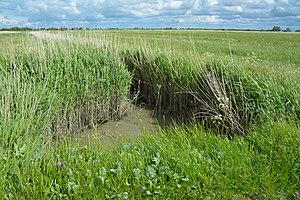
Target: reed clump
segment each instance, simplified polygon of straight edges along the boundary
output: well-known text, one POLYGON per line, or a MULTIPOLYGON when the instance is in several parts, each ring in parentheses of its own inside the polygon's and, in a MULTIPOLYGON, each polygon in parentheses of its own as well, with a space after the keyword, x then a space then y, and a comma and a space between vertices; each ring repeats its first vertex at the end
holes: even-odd
MULTIPOLYGON (((54 138, 57 133, 71 133, 82 129, 89 126, 107 121, 121 118, 125 113, 128 103, 128 92, 130 85, 132 76, 120 59, 111 52, 94 46, 82 45, 76 42, 64 41, 33 40, 33 43, 25 42, 23 48, 17 49, 10 53, 14 57, 7 58, 2 64, 2 68, 11 80, 7 80, 7 84, 3 87, 10 91, 8 93, 12 98, 10 102, 2 102, 9 107, 9 120, 14 120, 14 117, 18 115, 20 111, 16 104, 15 95, 21 101, 17 103, 23 104, 25 96, 30 95, 27 91, 29 85, 41 95, 36 98, 41 101, 41 112, 46 111, 50 109, 47 121, 35 121, 31 123, 38 123, 47 124, 44 131, 50 133, 54 138), (54 98, 51 101, 46 98, 49 96, 54 98), (16 95, 14 90, 19 90, 16 95)), ((40 115, 37 112, 29 114, 37 117, 40 115)), ((30 107, 26 110, 24 108, 22 112, 30 112, 30 107)), ((32 101, 37 100, 32 97, 32 101)))
POLYGON ((235 135, 246 135, 247 131, 253 123, 262 123, 267 119, 273 118, 277 116, 297 117, 297 109, 299 109, 299 103, 297 103, 297 93, 292 91, 293 89, 284 88, 285 94, 279 92, 278 88, 282 87, 281 83, 276 81, 276 78, 268 78, 260 76, 256 76, 242 67, 237 69, 236 64, 225 60, 216 60, 210 61, 192 60, 160 52, 156 53, 142 50, 133 52, 128 51, 122 54, 124 61, 127 65, 134 75, 130 93, 137 94, 139 103, 144 103, 154 108, 156 112, 180 116, 182 121, 187 121, 191 119, 197 119, 204 123, 206 127, 215 129, 219 133, 227 135, 231 138, 235 135), (292 102, 294 116, 289 115, 291 108, 285 105, 292 102), (286 94, 291 95, 288 99, 286 94))

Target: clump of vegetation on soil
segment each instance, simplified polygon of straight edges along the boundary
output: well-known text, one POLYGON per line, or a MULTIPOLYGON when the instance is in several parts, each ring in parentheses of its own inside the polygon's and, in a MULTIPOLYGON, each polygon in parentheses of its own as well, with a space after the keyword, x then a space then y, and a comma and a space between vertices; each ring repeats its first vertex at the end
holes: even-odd
POLYGON ((158 112, 162 112, 170 114, 175 114, 184 118, 197 118, 211 128, 215 128, 220 133, 225 134, 232 138, 234 134, 245 135, 251 124, 263 122, 268 118, 281 117, 288 116, 295 119, 299 118, 300 105, 298 100, 299 96, 294 87, 288 87, 285 83, 284 85, 273 77, 267 79, 261 76, 256 76, 250 72, 243 69, 236 69, 235 63, 218 60, 211 62, 196 62, 185 57, 168 56, 164 54, 151 54, 148 52, 139 51, 135 52, 127 52, 123 55, 125 62, 134 75, 131 91, 138 94, 138 100, 151 106, 158 112))
POLYGON ((3 94, 7 94, 2 103, 5 107, 9 107, 6 113, 8 120, 16 121, 14 117, 28 118, 29 117, 38 117, 30 123, 41 124, 44 126, 41 132, 54 134, 59 133, 67 133, 77 131, 86 126, 104 122, 111 119, 118 119, 124 115, 124 111, 128 103, 128 92, 130 85, 132 76, 120 59, 113 54, 103 49, 91 47, 65 41, 57 42, 45 41, 33 41, 33 44, 24 43, 22 48, 18 49, 11 53, 12 58, 4 59, 3 66, 3 94))

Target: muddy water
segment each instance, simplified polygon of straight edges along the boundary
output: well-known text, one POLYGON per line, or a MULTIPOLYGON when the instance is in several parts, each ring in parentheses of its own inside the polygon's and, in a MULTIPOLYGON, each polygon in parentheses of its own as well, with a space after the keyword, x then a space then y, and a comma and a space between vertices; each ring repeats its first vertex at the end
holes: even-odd
POLYGON ((77 133, 72 136, 72 140, 76 142, 82 143, 87 145, 91 145, 97 143, 105 145, 109 145, 118 141, 123 141, 130 138, 135 138, 142 134, 154 134, 162 127, 166 126, 168 120, 164 116, 160 116, 154 115, 154 111, 149 109, 144 108, 132 105, 127 115, 120 120, 116 121, 110 121, 104 124, 96 126, 90 129, 77 133))

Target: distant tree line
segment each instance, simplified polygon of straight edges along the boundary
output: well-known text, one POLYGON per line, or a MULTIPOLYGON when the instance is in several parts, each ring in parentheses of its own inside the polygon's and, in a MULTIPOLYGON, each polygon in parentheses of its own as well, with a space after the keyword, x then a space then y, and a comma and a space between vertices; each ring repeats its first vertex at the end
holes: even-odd
POLYGON ((10 28, 1 28, 0 31, 30 31, 35 30, 33 28, 25 27, 22 28, 18 27, 12 27, 10 28))
POLYGON ((62 31, 67 30, 95 30, 93 29, 97 30, 99 30, 102 28, 87 28, 79 27, 69 28, 63 27, 57 28, 57 27, 41 28, 37 28, 21 27, 13 27, 9 28, 1 28, 0 31, 32 31, 47 30, 51 31, 52 30, 64 30, 62 31))
MULTIPOLYGON (((286 32, 292 32, 292 30, 288 27, 284 30, 282 30, 280 26, 274 26, 272 30, 270 31, 281 32, 279 31, 286 32)), ((295 32, 300 32, 300 30, 296 30, 295 32)))
MULTIPOLYGON (((90 28, 78 27, 68 28, 64 27, 56 28, 58 27, 40 28, 20 27, 13 27, 9 28, 1 28, 0 31, 37 31, 42 30, 42 31, 46 30, 51 31, 55 31, 61 30, 59 31, 74 30, 104 30, 101 28, 90 28)), ((197 28, 179 28, 182 30, 215 30, 234 31, 262 31, 287 32, 292 32, 292 31, 288 26, 286 29, 282 30, 280 26, 275 26, 270 30, 265 30, 245 29, 217 29, 197 28)), ((169 27, 166 27, 161 29, 165 30, 177 30, 177 28, 169 27)), ((110 30, 117 30, 120 28, 107 28, 110 30)), ((146 30, 156 30, 159 28, 149 28, 151 29, 144 29, 146 30)), ((145 28, 132 28, 135 29, 143 29, 145 28)), ((294 31, 296 32, 300 32, 300 28, 299 30, 294 31)))

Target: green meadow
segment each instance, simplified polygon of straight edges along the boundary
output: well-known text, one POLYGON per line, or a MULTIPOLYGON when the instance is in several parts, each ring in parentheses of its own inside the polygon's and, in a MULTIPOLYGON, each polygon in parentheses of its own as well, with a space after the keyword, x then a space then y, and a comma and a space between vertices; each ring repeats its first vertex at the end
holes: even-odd
POLYGON ((299 199, 300 181, 300 35, 296 33, 208 31, 184 30, 177 31, 149 30, 84 30, 80 31, 51 31, 8 33, 0 34, 0 165, 0 198, 5 199, 209 199, 299 199), (172 117, 173 123, 154 132, 148 131, 134 138, 126 137, 116 140, 107 140, 98 133, 104 123, 117 122, 127 116, 133 104, 150 109, 156 115, 172 117), (89 143, 71 139, 79 135, 85 137, 87 133, 92 133, 89 143))

